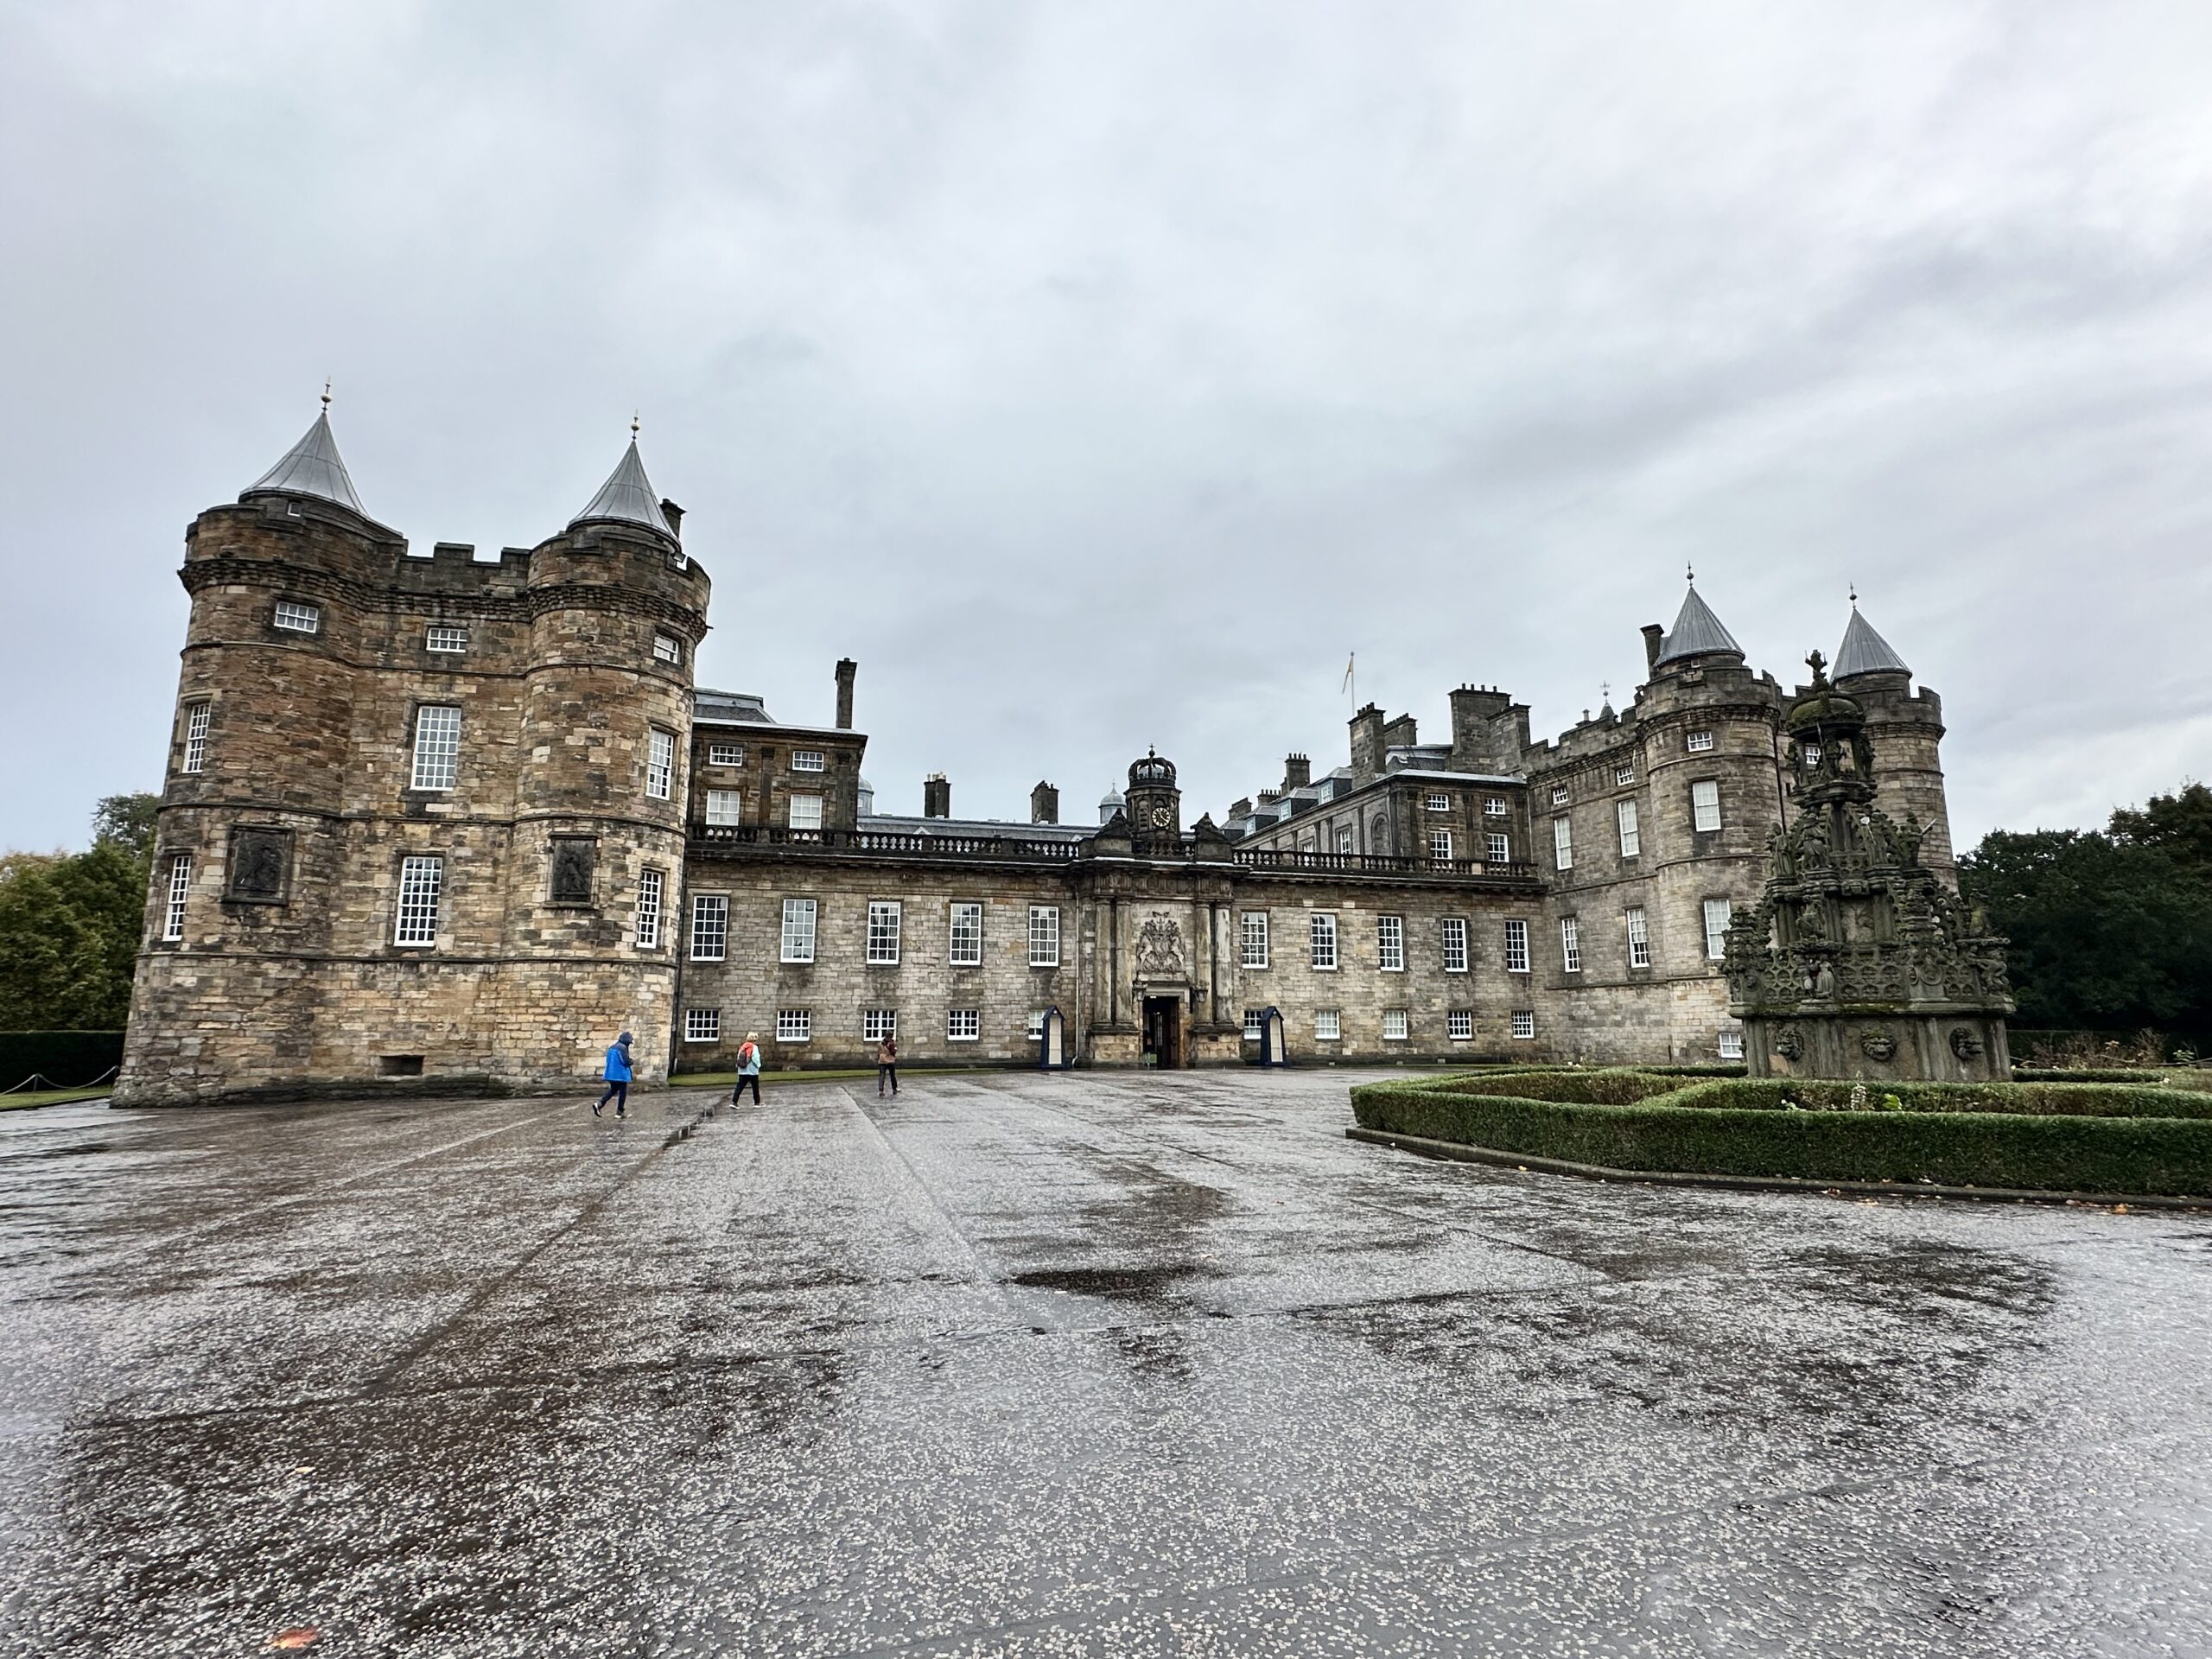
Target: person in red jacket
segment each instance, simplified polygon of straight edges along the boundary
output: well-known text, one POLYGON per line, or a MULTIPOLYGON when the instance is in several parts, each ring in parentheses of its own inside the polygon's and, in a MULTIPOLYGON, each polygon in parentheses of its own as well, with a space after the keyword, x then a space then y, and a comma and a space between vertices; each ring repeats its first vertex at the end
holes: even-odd
POLYGON ((737 1052, 738 1077, 731 1104, 734 1105, 741 1101, 749 1084, 755 1105, 760 1103, 760 1052, 757 1046, 758 1032, 747 1033, 737 1052))

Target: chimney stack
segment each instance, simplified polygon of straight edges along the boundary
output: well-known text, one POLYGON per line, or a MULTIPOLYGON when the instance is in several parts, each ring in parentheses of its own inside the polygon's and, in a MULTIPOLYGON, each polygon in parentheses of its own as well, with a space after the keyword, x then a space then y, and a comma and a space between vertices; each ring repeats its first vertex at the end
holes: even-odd
POLYGON ((680 542, 681 524, 684 511, 671 500, 664 499, 659 504, 661 512, 668 524, 671 532, 680 542))
POLYGON ((841 658, 836 665, 836 728, 840 730, 852 729, 854 693, 856 664, 852 658, 841 658))
POLYGON ((1039 781, 1032 791, 1030 800, 1033 824, 1057 824, 1058 821, 1058 791, 1046 782, 1039 781))
POLYGON ((928 774, 924 780, 924 815, 925 818, 950 818, 950 782, 943 772, 928 774))
POLYGON ((1656 671, 1657 662, 1662 645, 1665 630, 1662 624, 1645 624, 1641 630, 1645 644, 1647 668, 1647 674, 1656 671))
POLYGON ((1281 792, 1287 793, 1294 790, 1306 786, 1311 784, 1311 765, 1309 757, 1303 753, 1293 753, 1286 757, 1284 780, 1281 792))

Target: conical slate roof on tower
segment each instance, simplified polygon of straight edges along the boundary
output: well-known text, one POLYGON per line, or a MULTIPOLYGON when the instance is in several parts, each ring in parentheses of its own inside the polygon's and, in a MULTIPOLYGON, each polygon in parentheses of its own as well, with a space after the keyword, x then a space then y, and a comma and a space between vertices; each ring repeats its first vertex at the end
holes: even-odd
POLYGON ((660 509, 658 499, 643 468, 633 428, 632 442, 614 471, 586 507, 569 522, 569 529, 594 522, 615 522, 644 525, 673 539, 675 533, 660 509))
POLYGON ((337 503, 366 518, 366 514, 337 448, 328 419, 327 395, 325 406, 308 431, 272 468, 242 493, 273 493, 308 496, 337 503))
POLYGON ((1673 628, 1665 636, 1655 665, 1702 654, 1725 652, 1743 655, 1741 647, 1692 586, 1688 590, 1673 628))
POLYGON ((1854 603, 1845 635, 1836 655, 1833 678, 1838 681, 1858 675, 1878 672, 1910 673, 1908 665, 1887 642, 1866 622, 1854 603))

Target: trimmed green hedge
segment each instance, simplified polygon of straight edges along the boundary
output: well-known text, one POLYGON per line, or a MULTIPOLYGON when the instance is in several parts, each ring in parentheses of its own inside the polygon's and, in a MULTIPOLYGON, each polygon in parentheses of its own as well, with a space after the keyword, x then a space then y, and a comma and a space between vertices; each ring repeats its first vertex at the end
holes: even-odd
MULTIPOLYGON (((1782 1101, 1833 1088, 1847 1102, 1853 1085, 1745 1080, 1702 1083, 1632 1100, 1579 1102, 1467 1090, 1467 1080, 1365 1084, 1352 1090, 1355 1119, 1364 1128, 1482 1147, 1493 1151, 1625 1170, 1840 1181, 1871 1181, 2167 1195, 2212 1195, 2212 1112, 2205 1097, 2169 1090, 2094 1085, 1869 1085, 1870 1095, 1893 1094, 1920 1110, 1788 1109, 1782 1101)), ((1579 1081, 1625 1095, 1599 1079, 1633 1074, 1586 1073, 1579 1081)))
POLYGON ((90 1084, 120 1064, 124 1034, 119 1031, 0 1031, 0 1090, 14 1087, 36 1073, 49 1079, 59 1087, 70 1088, 90 1084))

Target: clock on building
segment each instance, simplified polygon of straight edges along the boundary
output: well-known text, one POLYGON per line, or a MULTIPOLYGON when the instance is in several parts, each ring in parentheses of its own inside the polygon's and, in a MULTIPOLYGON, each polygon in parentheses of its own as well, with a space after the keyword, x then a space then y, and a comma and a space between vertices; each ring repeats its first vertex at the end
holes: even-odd
POLYGON ((1180 799, 1173 764, 1149 751, 1147 756, 1135 761, 1129 768, 1126 798, 1128 817, 1140 843, 1179 851, 1181 840, 1180 799))

